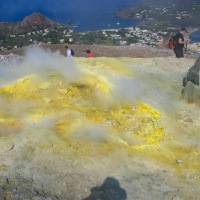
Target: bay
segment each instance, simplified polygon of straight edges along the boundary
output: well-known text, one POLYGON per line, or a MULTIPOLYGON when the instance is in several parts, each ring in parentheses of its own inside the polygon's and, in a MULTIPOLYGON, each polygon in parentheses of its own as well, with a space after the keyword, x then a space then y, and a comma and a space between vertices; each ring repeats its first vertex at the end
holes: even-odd
POLYGON ((190 35, 191 41, 193 43, 199 43, 200 41, 200 30, 196 31, 190 35))
POLYGON ((34 12, 38 12, 48 17, 49 19, 65 24, 70 20, 73 26, 75 26, 74 31, 78 32, 91 31, 102 29, 120 28, 133 27, 138 26, 141 22, 141 20, 136 20, 122 19, 115 17, 114 12, 121 9, 124 9, 138 5, 143 1, 141 0, 56 0, 20 0, 16 1, 12 0, 0 0, 0 22, 13 22, 22 21, 23 18, 33 13, 34 12))

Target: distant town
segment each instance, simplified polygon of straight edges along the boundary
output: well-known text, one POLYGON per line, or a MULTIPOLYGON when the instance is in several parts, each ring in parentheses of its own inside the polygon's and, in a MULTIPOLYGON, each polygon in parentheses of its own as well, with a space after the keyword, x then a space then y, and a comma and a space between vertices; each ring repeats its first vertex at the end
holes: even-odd
POLYGON ((120 29, 110 29, 94 31, 84 32, 74 32, 72 26, 66 26, 58 24, 49 26, 49 20, 46 26, 44 25, 46 21, 45 17, 40 14, 34 14, 34 19, 31 16, 31 20, 34 21, 35 18, 39 19, 42 17, 43 21, 44 21, 43 28, 39 28, 34 27, 35 31, 27 31, 25 24, 23 31, 19 31, 15 34, 12 32, 0 33, 0 51, 5 51, 35 44, 48 44, 46 45, 55 44, 62 44, 66 43, 71 44, 81 44, 92 45, 96 44, 107 45, 138 45, 142 46, 147 45, 152 47, 156 47, 160 48, 164 47, 164 42, 170 35, 174 34, 177 30, 173 28, 169 28, 161 30, 146 29, 145 27, 132 27, 120 29))
POLYGON ((165 27, 167 26, 200 27, 199 15, 200 11, 200 1, 196 0, 185 1, 177 0, 146 0, 142 5, 124 10, 120 10, 115 13, 118 17, 130 19, 142 19, 146 20, 146 25, 153 28, 165 27))
POLYGON ((199 28, 200 26, 199 16, 200 10, 200 2, 193 0, 189 2, 181 2, 177 0, 171 0, 167 1, 161 0, 148 0, 143 5, 125 10, 120 10, 115 13, 117 17, 132 19, 142 19, 145 21, 138 27, 134 27, 93 31, 85 32, 74 32, 73 25, 62 25, 54 22, 39 13, 35 13, 32 15, 27 17, 20 23, 16 24, 0 23, 0 51, 5 51, 35 44, 44 44, 48 45, 53 44, 62 44, 66 43, 70 44, 103 45, 122 45, 120 46, 129 45, 150 46, 160 48, 167 48, 168 38, 178 32, 181 27, 199 28))

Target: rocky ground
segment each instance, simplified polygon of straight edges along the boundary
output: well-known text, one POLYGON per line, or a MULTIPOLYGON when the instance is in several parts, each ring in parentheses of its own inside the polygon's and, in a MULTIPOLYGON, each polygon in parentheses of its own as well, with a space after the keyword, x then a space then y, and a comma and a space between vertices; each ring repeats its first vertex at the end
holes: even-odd
MULTIPOLYGON (((87 57, 85 50, 89 49, 94 53, 95 57, 146 57, 160 57, 171 56, 173 55, 173 51, 169 49, 161 49, 153 48, 146 46, 137 46, 139 45, 131 46, 112 46, 92 45, 67 45, 75 51, 75 57, 87 57)), ((44 45, 43 47, 52 51, 60 51, 64 56, 65 54, 65 44, 57 44, 53 45, 44 45)), ((8 55, 11 53, 17 55, 22 55, 26 52, 27 48, 18 48, 20 49, 15 49, 11 51, 1 52, 2 55, 8 55)))
MULTIPOLYGON (((174 55, 173 50, 172 50, 165 48, 151 48, 153 47, 135 45, 131 46, 113 46, 93 45, 67 45, 75 51, 75 57, 88 57, 84 50, 90 50, 94 53, 95 57, 130 57, 135 58, 156 57, 165 57, 172 56, 174 55)), ((185 55, 186 58, 193 58, 197 59, 200 54, 197 52, 200 52, 199 44, 189 44, 187 53, 185 55)), ((42 47, 46 49, 49 49, 54 52, 58 51, 62 54, 65 55, 65 48, 66 44, 56 44, 54 45, 43 45, 42 47)), ((22 48, 14 49, 10 51, 0 52, 1 55, 7 55, 12 54, 16 55, 23 56, 27 50, 27 46, 26 48, 22 48)))
MULTIPOLYGON (((161 141, 154 137, 159 142, 153 143, 145 143, 139 146, 137 140, 133 141, 133 145, 121 145, 114 146, 107 144, 103 145, 99 145, 95 143, 91 146, 81 146, 79 142, 75 143, 68 143, 60 136, 54 134, 54 131, 48 131, 45 126, 51 125, 47 123, 44 127, 38 126, 33 128, 21 129, 20 124, 17 129, 9 127, 8 134, 3 134, 1 130, 0 145, 0 200, 79 200, 83 199, 92 200, 98 199, 113 200, 153 200, 157 199, 161 200, 198 200, 200 195, 200 143, 199 138, 200 116, 199 108, 192 104, 188 104, 181 99, 182 81, 188 70, 195 62, 195 58, 190 58, 176 59, 171 51, 167 50, 151 50, 147 48, 90 46, 72 46, 78 56, 73 60, 80 65, 84 63, 91 67, 102 65, 105 69, 109 64, 116 65, 120 63, 127 68, 132 71, 134 78, 139 82, 141 90, 139 99, 150 106, 161 114, 161 118, 156 126, 161 125, 164 130, 164 135, 161 141), (85 57, 83 50, 90 48, 97 57, 117 57, 112 59, 102 58, 96 58, 93 60, 87 60, 78 57, 85 57)), ((6 66, 10 63, 23 60, 24 50, 15 50, 11 56, 9 51, 7 55, 1 55, 0 60, 6 66)), ((63 45, 59 46, 51 46, 52 51, 60 50, 64 54, 63 45)), ((0 123, 3 123, 2 118, 0 123)))

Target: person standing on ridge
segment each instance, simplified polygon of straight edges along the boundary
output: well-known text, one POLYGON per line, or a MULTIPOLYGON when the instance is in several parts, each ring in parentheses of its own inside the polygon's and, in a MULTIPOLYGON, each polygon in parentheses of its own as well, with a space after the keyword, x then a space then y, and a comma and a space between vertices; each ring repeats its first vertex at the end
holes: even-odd
POLYGON ((67 58, 68 57, 74 56, 74 51, 67 46, 65 46, 66 54, 67 58))
POLYGON ((176 45, 174 49, 174 52, 177 58, 179 58, 184 57, 183 50, 185 44, 187 45, 188 42, 190 42, 190 39, 189 39, 185 41, 184 40, 184 36, 187 32, 186 28, 182 28, 179 33, 176 34, 176 42, 177 40, 176 45))
POLYGON ((89 50, 86 50, 86 51, 88 58, 94 58, 94 54, 89 50))

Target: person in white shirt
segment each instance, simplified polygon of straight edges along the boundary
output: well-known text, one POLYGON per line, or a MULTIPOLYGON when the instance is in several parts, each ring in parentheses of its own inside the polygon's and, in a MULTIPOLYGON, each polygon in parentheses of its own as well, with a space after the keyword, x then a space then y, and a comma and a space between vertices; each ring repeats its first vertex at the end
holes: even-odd
POLYGON ((72 56, 71 53, 71 48, 70 50, 68 46, 65 46, 66 51, 66 55, 67 57, 71 57, 72 56))

